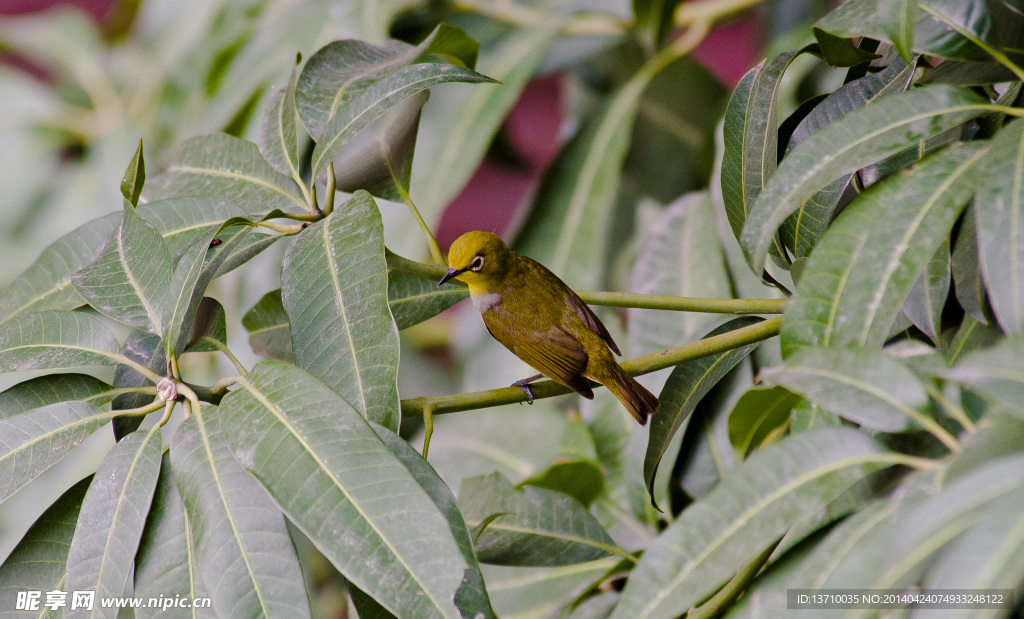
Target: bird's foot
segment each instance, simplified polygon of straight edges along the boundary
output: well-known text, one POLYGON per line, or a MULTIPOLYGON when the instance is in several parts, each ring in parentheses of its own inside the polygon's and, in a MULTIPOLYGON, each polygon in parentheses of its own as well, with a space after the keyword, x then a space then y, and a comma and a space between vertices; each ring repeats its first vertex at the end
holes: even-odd
POLYGON ((524 391, 527 397, 527 403, 532 406, 534 398, 530 388, 527 380, 521 380, 514 382, 511 386, 519 387, 524 391))

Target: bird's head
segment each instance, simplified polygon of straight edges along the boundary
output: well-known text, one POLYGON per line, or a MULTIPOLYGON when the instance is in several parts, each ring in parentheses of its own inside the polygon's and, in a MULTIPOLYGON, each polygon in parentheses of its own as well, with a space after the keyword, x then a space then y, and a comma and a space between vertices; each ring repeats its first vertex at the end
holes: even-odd
POLYGON ((487 292, 497 289, 504 280, 515 255, 502 240, 495 234, 479 231, 471 231, 460 236, 450 247, 448 257, 449 269, 439 283, 439 285, 450 279, 455 278, 468 284, 472 290, 487 292))

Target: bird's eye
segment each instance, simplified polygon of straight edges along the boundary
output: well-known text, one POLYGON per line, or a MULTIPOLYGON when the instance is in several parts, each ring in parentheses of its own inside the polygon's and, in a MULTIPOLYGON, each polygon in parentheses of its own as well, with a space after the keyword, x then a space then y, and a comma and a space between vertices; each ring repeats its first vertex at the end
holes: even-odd
POLYGON ((473 261, 471 265, 471 270, 475 272, 479 272, 482 268, 484 263, 484 258, 481 256, 476 256, 473 261))

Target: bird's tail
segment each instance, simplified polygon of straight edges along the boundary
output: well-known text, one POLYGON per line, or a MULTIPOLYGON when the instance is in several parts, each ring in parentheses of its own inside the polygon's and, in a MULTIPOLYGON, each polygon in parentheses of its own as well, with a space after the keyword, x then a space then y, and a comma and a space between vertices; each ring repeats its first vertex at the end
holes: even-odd
POLYGON ((659 401, 655 396, 632 377, 620 368, 616 367, 618 371, 613 373, 604 384, 641 425, 646 425, 649 415, 656 413, 659 407, 659 401))

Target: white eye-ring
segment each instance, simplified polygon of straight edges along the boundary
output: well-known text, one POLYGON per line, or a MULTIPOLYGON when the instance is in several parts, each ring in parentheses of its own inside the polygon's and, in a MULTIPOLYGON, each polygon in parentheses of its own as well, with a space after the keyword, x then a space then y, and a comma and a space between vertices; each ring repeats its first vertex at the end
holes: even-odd
POLYGON ((482 269, 484 262, 484 258, 481 256, 476 256, 472 262, 470 270, 474 272, 478 272, 482 269))

